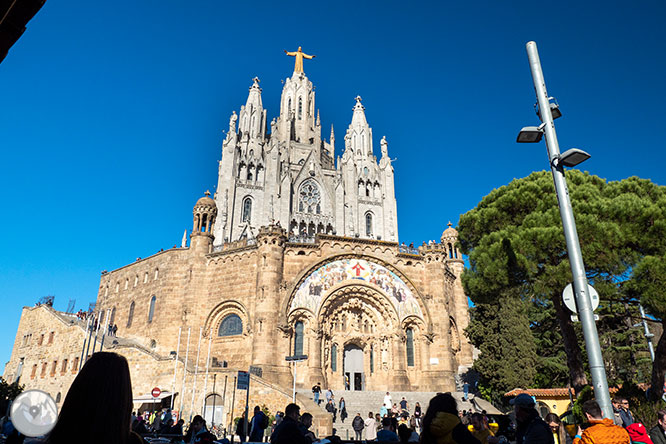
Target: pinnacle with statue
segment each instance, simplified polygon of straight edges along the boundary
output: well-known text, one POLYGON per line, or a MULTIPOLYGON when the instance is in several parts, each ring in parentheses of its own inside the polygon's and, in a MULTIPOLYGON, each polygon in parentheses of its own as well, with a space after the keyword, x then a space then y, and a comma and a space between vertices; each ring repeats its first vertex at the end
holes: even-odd
POLYGON ((301 47, 299 46, 297 51, 290 52, 284 49, 286 55, 295 57, 295 61, 294 72, 297 73, 303 73, 303 58, 312 59, 316 57, 315 55, 309 55, 303 52, 301 47))

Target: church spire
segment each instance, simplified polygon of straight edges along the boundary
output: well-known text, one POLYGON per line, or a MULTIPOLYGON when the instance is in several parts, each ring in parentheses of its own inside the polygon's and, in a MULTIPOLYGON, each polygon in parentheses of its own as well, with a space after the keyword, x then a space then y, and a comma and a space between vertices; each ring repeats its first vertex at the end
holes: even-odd
POLYGON ((259 85, 260 79, 254 76, 253 83, 249 89, 248 97, 245 105, 241 107, 239 118, 240 122, 239 129, 243 135, 248 135, 251 137, 263 136, 264 132, 263 129, 265 125, 264 119, 265 119, 261 95, 262 90, 259 85))
POLYGON ((352 120, 347 132, 347 136, 349 139, 349 143, 356 158, 364 158, 372 156, 372 131, 368 125, 364 111, 365 109, 361 102, 361 96, 355 97, 356 103, 353 109, 353 113, 352 120))

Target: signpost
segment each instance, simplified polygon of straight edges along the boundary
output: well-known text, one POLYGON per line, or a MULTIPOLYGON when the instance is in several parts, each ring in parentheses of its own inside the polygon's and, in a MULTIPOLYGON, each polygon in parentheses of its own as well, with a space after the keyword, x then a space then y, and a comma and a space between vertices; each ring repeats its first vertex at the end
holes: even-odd
POLYGON ((246 395, 245 418, 244 423, 245 435, 247 438, 248 434, 249 396, 250 372, 238 371, 237 380, 237 384, 236 388, 239 390, 246 390, 246 395))
MULTIPOLYGON (((571 316, 573 322, 578 322, 578 311, 574 294, 574 290, 572 285, 570 282, 565 288, 562 295, 564 304, 571 312, 576 314, 571 316)), ((599 304, 599 296, 596 290, 588 283, 588 287, 589 291, 592 310, 593 312, 598 308, 599 304)), ((598 321, 598 315, 594 315, 594 319, 598 321)))
POLYGON ((292 402, 296 402, 295 398, 296 392, 296 364, 297 362, 301 362, 307 360, 308 356, 306 355, 295 355, 291 356, 288 356, 284 358, 288 362, 292 362, 294 363, 293 370, 293 389, 292 402))
POLYGON ((155 412, 155 402, 159 397, 161 394, 161 389, 157 387, 155 387, 151 390, 151 394, 154 399, 153 402, 153 412, 155 412))

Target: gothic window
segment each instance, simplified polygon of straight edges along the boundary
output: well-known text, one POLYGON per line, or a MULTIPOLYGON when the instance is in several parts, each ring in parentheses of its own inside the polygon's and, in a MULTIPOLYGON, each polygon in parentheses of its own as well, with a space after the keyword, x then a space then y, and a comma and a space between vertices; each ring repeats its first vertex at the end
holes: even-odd
POLYGON ((406 331, 406 344, 407 362, 407 366, 412 367, 414 366, 414 348, 413 331, 410 327, 406 331))
POLYGON ((148 282, 148 278, 149 276, 148 272, 145 272, 144 277, 144 281, 142 282, 146 283, 148 282))
POLYGON ((157 296, 153 295, 150 301, 149 311, 148 316, 148 321, 149 323, 152 322, 154 315, 156 299, 156 297, 157 296))
POLYGON ((374 349, 372 345, 370 348, 370 373, 373 373, 374 371, 374 349))
POLYGON ((127 290, 129 285, 129 279, 127 278, 125 282, 124 289, 127 290))
POLYGON ((159 269, 156 268, 154 271, 154 280, 157 280, 159 276, 159 269))
POLYGON ((288 118, 291 111, 292 105, 292 103, 291 96, 288 101, 288 110, 287 108, 288 118))
POLYGON ((115 320, 116 309, 115 305, 112 309, 110 316, 110 324, 113 324, 115 320))
POLYGON ((55 401, 56 403, 60 403, 61 399, 61 392, 58 392, 56 396, 56 400, 55 401))
POLYGON ((250 197, 246 197, 243 202, 242 217, 242 222, 248 222, 248 224, 251 220, 252 205, 252 201, 250 197))
POLYGON ((367 182, 365 188, 365 193, 366 197, 369 197, 370 195, 370 182, 367 182))
POLYGON ((337 370, 337 345, 333 344, 331 348, 331 369, 334 374, 337 370))
POLYGON ((366 213, 365 218, 366 232, 366 236, 372 236, 373 232, 373 226, 372 213, 366 213))
POLYGON ((369 171, 367 167, 364 167, 363 169, 363 173, 365 177, 367 177, 369 172, 369 171))
POLYGON ((139 277, 138 275, 135 275, 134 286, 135 288, 138 285, 139 277))
POLYGON ((296 322, 294 330, 294 356, 303 355, 303 342, 304 326, 303 322, 299 321, 300 322, 296 322))
POLYGON ((299 211, 309 213, 321 214, 321 197, 319 189, 316 183, 312 180, 308 180, 301 185, 299 195, 299 211))
POLYGON ((298 119, 301 120, 302 118, 302 110, 303 106, 302 103, 302 98, 299 98, 298 111, 298 119))
POLYGON ((62 363, 61 372, 62 373, 64 374, 66 372, 67 368, 68 360, 66 359, 64 359, 62 363))
POLYGON ((228 336, 241 335, 243 327, 241 318, 235 314, 230 314, 223 319, 218 330, 218 337, 228 336))
POLYGON ((135 305, 134 301, 132 301, 129 308, 128 318, 127 322, 127 326, 128 328, 131 327, 133 319, 135 305))
POLYGON ((32 368, 31 375, 31 379, 34 379, 36 375, 37 371, 38 364, 34 364, 32 368))

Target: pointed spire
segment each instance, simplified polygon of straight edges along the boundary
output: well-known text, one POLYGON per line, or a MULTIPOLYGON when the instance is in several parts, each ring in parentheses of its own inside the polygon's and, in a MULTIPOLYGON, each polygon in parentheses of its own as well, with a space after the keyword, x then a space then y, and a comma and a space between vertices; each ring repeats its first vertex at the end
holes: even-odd
POLYGON ((353 115, 351 125, 354 126, 366 126, 367 122, 364 111, 365 107, 361 104, 362 99, 359 95, 355 97, 356 103, 353 109, 353 115))
POLYGON ((184 232, 181 243, 181 248, 186 248, 187 244, 187 229, 185 229, 184 232))
POLYGON ((317 113, 316 122, 316 126, 320 126, 321 125, 320 118, 320 113, 318 108, 317 113))

